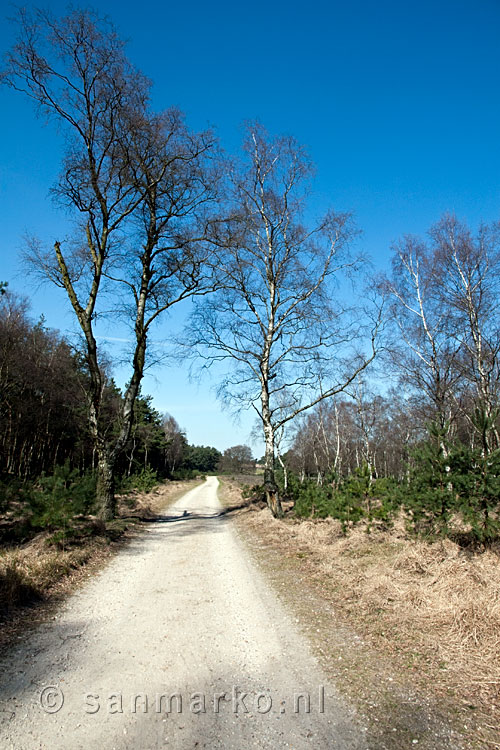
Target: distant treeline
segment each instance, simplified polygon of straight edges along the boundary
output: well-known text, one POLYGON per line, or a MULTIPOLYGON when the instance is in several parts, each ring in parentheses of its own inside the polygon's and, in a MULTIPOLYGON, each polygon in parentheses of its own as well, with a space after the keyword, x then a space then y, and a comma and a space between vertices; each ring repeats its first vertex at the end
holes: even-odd
MULTIPOLYGON (((3 479, 32 480, 44 474, 51 475, 58 466, 65 465, 81 474, 95 470, 97 458, 94 444, 89 434, 86 399, 88 375, 82 355, 56 332, 47 328, 42 320, 34 324, 29 318, 27 302, 5 290, 0 299, 0 469, 3 479)), ((129 440, 119 458, 117 476, 128 478, 147 469, 164 478, 187 477, 193 474, 216 472, 222 454, 214 447, 190 445, 184 433, 172 416, 161 414, 153 407, 149 396, 139 396, 134 409, 134 420, 129 440)), ((106 377, 103 398, 104 407, 100 415, 104 434, 110 435, 119 428, 121 392, 111 377, 106 377)))

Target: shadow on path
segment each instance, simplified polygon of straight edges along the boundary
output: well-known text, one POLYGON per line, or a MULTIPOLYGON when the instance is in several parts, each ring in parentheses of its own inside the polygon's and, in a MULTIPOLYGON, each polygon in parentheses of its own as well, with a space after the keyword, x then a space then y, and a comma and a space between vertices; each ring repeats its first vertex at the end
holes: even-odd
POLYGON ((252 504, 250 500, 229 508, 224 508, 219 511, 216 511, 205 513, 197 511, 192 511, 184 509, 182 513, 171 515, 166 515, 160 514, 154 517, 143 519, 145 523, 172 523, 192 520, 205 519, 211 520, 225 517, 238 510, 241 510, 247 508, 252 504))

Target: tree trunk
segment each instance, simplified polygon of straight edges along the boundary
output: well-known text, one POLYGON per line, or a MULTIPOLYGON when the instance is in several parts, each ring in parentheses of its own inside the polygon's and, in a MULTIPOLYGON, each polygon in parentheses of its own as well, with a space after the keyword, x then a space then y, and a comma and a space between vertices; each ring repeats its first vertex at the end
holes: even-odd
POLYGON ((272 428, 265 429, 266 435, 266 447, 265 458, 264 481, 264 486, 266 493, 267 505, 272 514, 276 518, 280 518, 284 516, 279 493, 278 487, 275 480, 274 463, 274 442, 272 428))
POLYGON ((275 454, 275 432, 272 422, 269 401, 269 345, 262 366, 261 396, 263 429, 265 438, 265 455, 264 486, 268 507, 275 518, 280 518, 284 515, 275 478, 274 466, 275 454))
POLYGON ((98 513, 101 520, 110 520, 115 517, 116 509, 115 487, 114 476, 114 467, 106 450, 104 449, 99 452, 96 497, 99 509, 98 513))
POLYGON ((133 459, 135 451, 136 446, 136 442, 135 435, 132 442, 132 446, 129 458, 127 476, 130 477, 132 473, 133 459))
POLYGON ((277 456, 280 464, 282 468, 284 476, 284 491, 286 492, 288 488, 288 473, 287 468, 285 464, 279 451, 278 449, 277 454, 277 456))
POLYGON ((268 507, 274 518, 282 518, 284 515, 279 494, 278 487, 272 478, 268 481, 264 481, 264 485, 266 492, 266 498, 268 507))

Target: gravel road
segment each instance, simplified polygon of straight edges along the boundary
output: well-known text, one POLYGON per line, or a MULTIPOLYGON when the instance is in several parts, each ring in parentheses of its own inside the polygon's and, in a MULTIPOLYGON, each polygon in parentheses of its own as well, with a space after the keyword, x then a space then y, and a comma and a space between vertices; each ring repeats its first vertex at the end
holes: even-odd
POLYGON ((296 624, 259 572, 217 499, 217 479, 210 476, 204 484, 184 495, 162 519, 132 541, 103 570, 69 598, 51 621, 41 626, 0 660, 0 747, 21 749, 138 748, 245 748, 339 748, 372 748, 353 711, 341 700, 318 666, 296 624))

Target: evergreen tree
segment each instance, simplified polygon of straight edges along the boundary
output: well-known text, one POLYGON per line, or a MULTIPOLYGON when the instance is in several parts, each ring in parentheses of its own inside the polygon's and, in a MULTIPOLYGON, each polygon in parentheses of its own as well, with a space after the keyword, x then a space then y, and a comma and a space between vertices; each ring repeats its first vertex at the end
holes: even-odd
POLYGON ((410 475, 409 486, 402 486, 403 501, 405 509, 409 515, 415 532, 426 535, 443 534, 447 533, 451 516, 457 506, 453 485, 451 448, 448 437, 449 424, 442 426, 436 422, 428 425, 429 439, 413 450, 413 465, 410 475))

